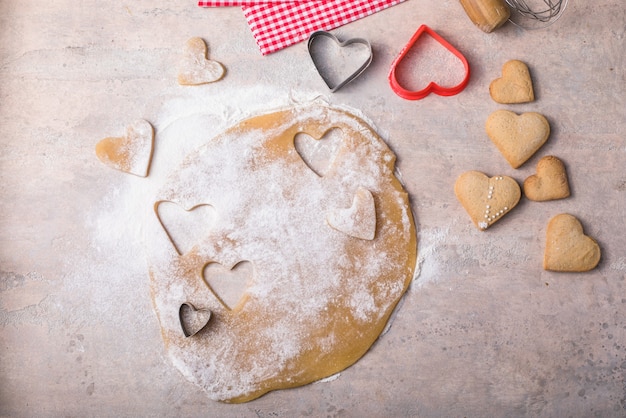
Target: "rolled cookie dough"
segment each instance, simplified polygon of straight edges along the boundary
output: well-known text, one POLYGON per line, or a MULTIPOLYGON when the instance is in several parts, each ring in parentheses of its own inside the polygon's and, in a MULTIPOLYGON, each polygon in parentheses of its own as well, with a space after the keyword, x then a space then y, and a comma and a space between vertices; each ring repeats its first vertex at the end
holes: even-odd
POLYGON ((395 156, 367 123, 350 113, 323 105, 305 105, 250 118, 225 131, 191 154, 168 179, 154 200, 155 208, 163 201, 174 202, 187 210, 202 204, 213 206, 217 215, 213 223, 197 226, 207 231, 187 253, 178 254, 156 212, 146 227, 153 304, 159 320, 165 347, 172 362, 186 378, 203 388, 211 399, 235 403, 249 401, 273 390, 299 386, 336 374, 361 358, 383 330, 393 310, 413 278, 417 254, 417 236, 407 194, 394 174, 395 156), (323 177, 311 170, 294 146, 294 136, 304 132, 319 141, 330 128, 339 128, 343 140, 323 177), (229 307, 210 286, 211 277, 204 277, 205 265, 219 263, 227 270, 244 261, 252 265, 239 302, 229 307), (369 229, 372 219, 362 219, 366 212, 376 217, 374 236, 359 237, 360 226, 336 228, 327 223, 332 214, 344 210, 348 217, 355 204, 369 205, 366 190, 374 199, 374 212, 353 210, 355 223, 366 222, 369 229), (179 309, 184 302, 212 312, 211 319, 201 331, 187 339, 180 328, 179 309))

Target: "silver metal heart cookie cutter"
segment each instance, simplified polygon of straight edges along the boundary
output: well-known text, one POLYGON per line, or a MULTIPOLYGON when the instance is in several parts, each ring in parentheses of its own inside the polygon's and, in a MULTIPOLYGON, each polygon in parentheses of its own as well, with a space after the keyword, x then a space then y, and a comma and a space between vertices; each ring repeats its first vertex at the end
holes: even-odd
POLYGON ((331 33, 324 31, 316 31, 309 36, 307 47, 311 58, 318 72, 326 84, 333 93, 362 74, 372 61, 373 57, 372 49, 369 41, 361 38, 354 38, 341 42, 331 33), (318 51, 315 47, 315 42, 321 37, 325 37, 333 40, 340 49, 355 44, 360 44, 366 46, 367 50, 367 57, 363 63, 359 66, 357 70, 342 80, 332 80, 333 76, 333 69, 329 67, 332 64, 323 60, 329 56, 324 56, 323 51, 318 51))
POLYGON ((186 338, 192 337, 207 327, 212 316, 212 314, 210 310, 202 308, 196 308, 191 302, 185 302, 180 305, 178 314, 180 323, 183 333, 186 338), (188 310, 196 314, 204 314, 205 316, 203 323, 196 325, 195 329, 190 329, 185 323, 183 318, 184 314, 184 310, 188 310))

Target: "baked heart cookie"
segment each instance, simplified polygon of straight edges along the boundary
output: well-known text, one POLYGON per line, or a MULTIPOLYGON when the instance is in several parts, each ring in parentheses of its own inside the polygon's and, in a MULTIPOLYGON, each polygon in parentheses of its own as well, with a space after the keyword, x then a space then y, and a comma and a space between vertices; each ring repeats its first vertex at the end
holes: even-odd
POLYGON ((524 195, 531 200, 536 201, 545 201, 565 198, 570 195, 569 184, 565 166, 561 160, 554 156, 545 156, 540 159, 537 165, 537 173, 528 177, 523 184, 524 195))
MULTIPOLYGON (((202 388, 211 399, 233 403, 249 401, 271 391, 299 386, 336 374, 357 361, 381 335, 395 307, 413 279, 417 258, 417 236, 408 197, 395 173, 395 155, 366 122, 351 113, 324 105, 311 104, 293 107, 246 119, 211 139, 187 157, 164 182, 154 198, 155 211, 165 202, 174 202, 178 208, 190 209, 210 205, 215 216, 196 225, 204 234, 192 234, 187 251, 179 251, 164 226, 185 224, 169 217, 162 223, 156 211, 146 223, 146 241, 152 298, 167 353, 172 363, 187 379, 202 388), (296 148, 295 137, 304 133, 308 139, 321 142, 332 139, 331 154, 322 176, 314 170, 296 148), (181 307, 187 302, 199 312, 212 312, 206 325, 180 315, 181 307)), ((187 218, 191 216, 184 209, 171 212, 187 218)), ((176 123, 188 125, 188 118, 176 123)))
POLYGON ((485 125, 488 136, 513 168, 518 168, 532 156, 547 140, 550 134, 550 126, 548 120, 541 114, 534 112, 529 112, 519 115, 511 111, 505 110, 497 110, 490 115, 487 120, 485 125))
POLYGON ((505 63, 502 68, 502 76, 492 81, 489 87, 490 94, 493 100, 499 103, 506 104, 526 103, 534 101, 534 91, 532 81, 528 67, 524 62, 517 60, 510 60, 505 63))
POLYGON ((185 46, 183 57, 181 61, 178 76, 178 83, 182 85, 199 85, 214 82, 220 80, 223 76, 225 72, 224 68, 221 63, 208 59, 207 54, 208 49, 204 39, 195 37, 188 40, 185 46))
POLYGON ((485 230, 500 219, 517 205, 521 196, 521 191, 517 182, 512 178, 505 176, 499 176, 489 177, 483 173, 476 171, 469 171, 460 175, 455 183, 454 190, 458 199, 469 215, 474 224, 481 230, 485 230))
POLYGON ((121 171, 143 177, 148 175, 150 165, 153 151, 154 135, 154 130, 151 124, 143 119, 139 119, 128 126, 126 130, 126 135, 122 137, 108 137, 101 140, 97 143, 95 151, 98 159, 106 165, 121 171))
POLYGON ((574 216, 566 213, 557 215, 550 220, 547 227, 546 236, 546 244, 544 256, 543 267, 545 270, 565 272, 581 272, 588 271, 596 267, 601 257, 601 251, 597 242, 592 238, 584 234, 580 221, 574 216))

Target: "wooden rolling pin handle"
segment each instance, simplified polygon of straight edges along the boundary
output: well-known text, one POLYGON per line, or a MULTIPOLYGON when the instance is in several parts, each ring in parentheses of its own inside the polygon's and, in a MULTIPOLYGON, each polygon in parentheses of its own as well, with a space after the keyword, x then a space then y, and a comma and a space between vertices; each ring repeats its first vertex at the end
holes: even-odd
POLYGON ((460 0, 460 2, 471 21, 484 32, 489 33, 504 24, 510 18, 510 10, 504 0, 460 0))

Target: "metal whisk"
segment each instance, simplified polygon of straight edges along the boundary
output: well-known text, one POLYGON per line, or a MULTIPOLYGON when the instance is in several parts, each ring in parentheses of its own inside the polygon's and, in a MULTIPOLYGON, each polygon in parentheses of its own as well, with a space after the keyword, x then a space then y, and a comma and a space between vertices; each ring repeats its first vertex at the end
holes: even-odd
POLYGON ((526 28, 541 27, 545 27, 555 22, 561 15, 567 4, 567 0, 505 0, 511 9, 512 15, 510 20, 514 23, 526 28), (517 13, 518 18, 514 17, 517 13))

